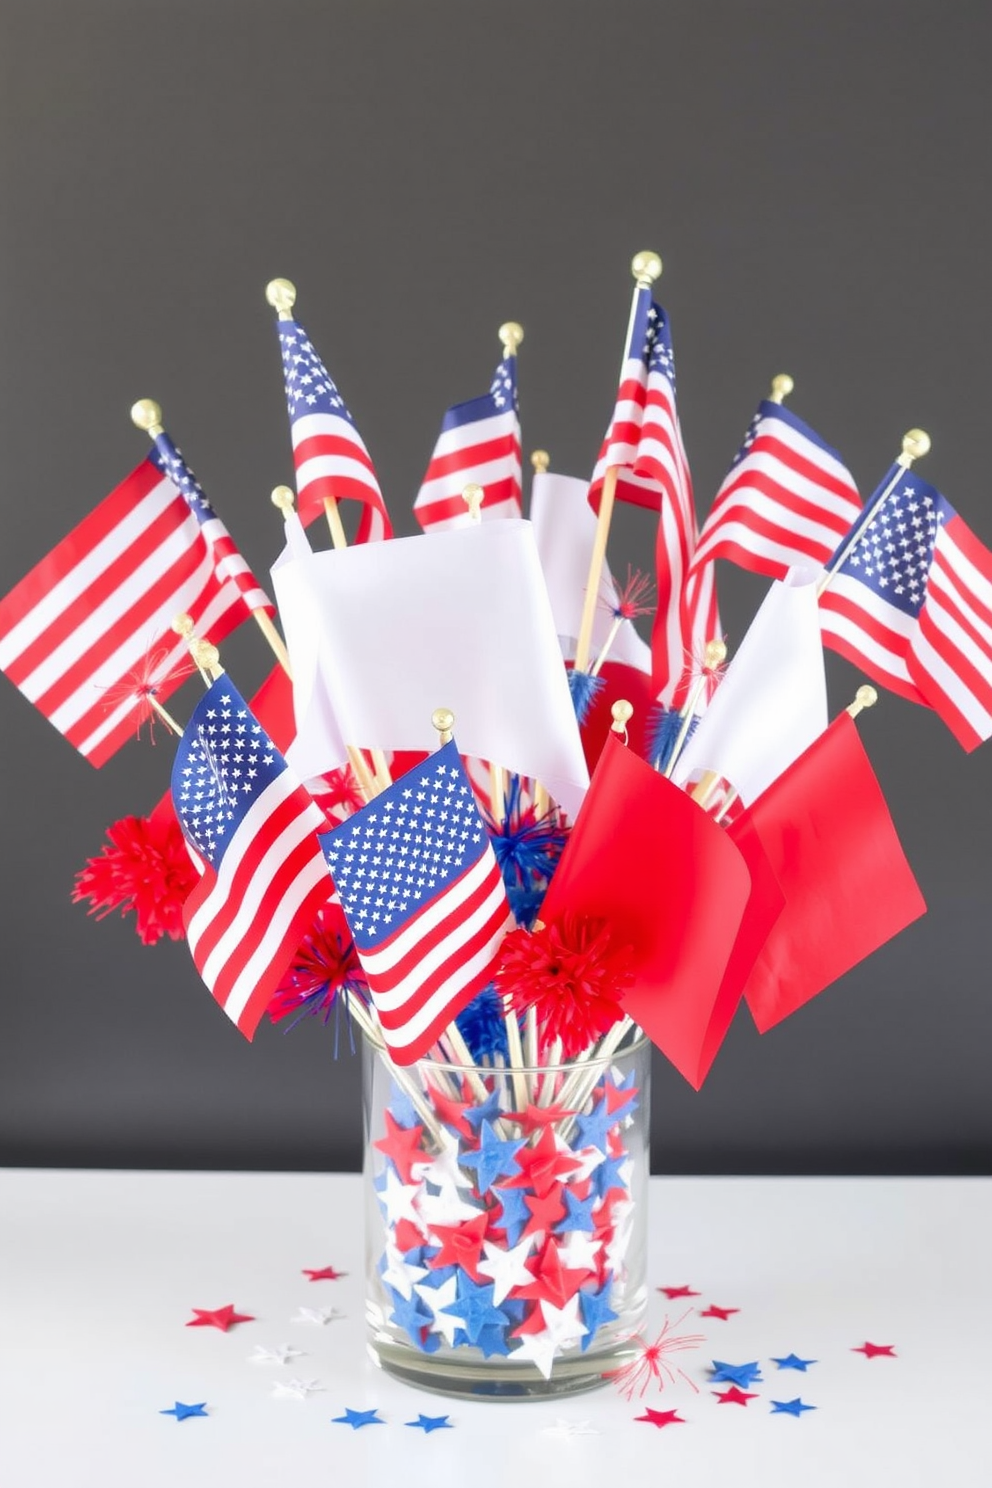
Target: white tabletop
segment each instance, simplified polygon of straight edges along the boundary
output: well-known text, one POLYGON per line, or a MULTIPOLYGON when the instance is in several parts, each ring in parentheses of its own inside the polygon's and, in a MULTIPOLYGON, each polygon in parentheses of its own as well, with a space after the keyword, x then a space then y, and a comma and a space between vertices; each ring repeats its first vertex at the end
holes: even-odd
POLYGON ((739 1308, 726 1322, 692 1313, 678 1331, 704 1331, 705 1347, 677 1357, 700 1393, 681 1380, 630 1404, 612 1386, 554 1403, 465 1402, 416 1392, 379 1372, 365 1357, 359 1177, 346 1175, 8 1171, 0 1174, 0 1482, 7 1488, 325 1488, 428 1488, 650 1484, 873 1488, 987 1488, 992 1481, 989 1423, 992 1400, 992 1182, 973 1180, 653 1179, 649 1281, 653 1288, 688 1284, 701 1294, 687 1305, 653 1291, 649 1336, 688 1305, 739 1308), (719 1402, 708 1371, 712 1360, 760 1362, 763 1377, 746 1406, 719 1402), (185 1326, 194 1309, 229 1305, 256 1318, 227 1330, 185 1326), (255 1346, 289 1344, 307 1352, 284 1366, 248 1362, 255 1346), (347 1410, 376 1410, 384 1423, 356 1430, 331 1421, 347 1410), (304 1399, 277 1397, 273 1385, 297 1377, 323 1385, 304 1399), (321 1326, 293 1320, 300 1308, 334 1307, 345 1316, 321 1326), (645 1409, 676 1410, 685 1423, 661 1428, 633 1419, 645 1409), (207 1418, 161 1415, 177 1401, 206 1404, 207 1418), (451 1428, 427 1432, 404 1425, 419 1416, 448 1416, 451 1428), (779 1369, 772 1360, 792 1354, 818 1361, 803 1372, 779 1369), (896 1357, 867 1358, 853 1349, 867 1342, 894 1345, 896 1357), (330 1266, 348 1274, 339 1280, 309 1282, 302 1270, 330 1266), (771 1409, 798 1397, 817 1408, 797 1418, 771 1409))

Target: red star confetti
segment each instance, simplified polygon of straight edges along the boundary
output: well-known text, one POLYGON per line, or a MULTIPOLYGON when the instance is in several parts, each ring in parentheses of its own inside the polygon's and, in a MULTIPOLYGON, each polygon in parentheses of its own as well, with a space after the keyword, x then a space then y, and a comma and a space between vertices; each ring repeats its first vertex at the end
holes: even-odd
POLYGON ((232 1303, 218 1309, 212 1310, 193 1308, 194 1318, 186 1323, 187 1327, 200 1326, 213 1326, 225 1332, 232 1326, 243 1322, 256 1320, 252 1315, 237 1314, 232 1303))
POLYGON ((717 1397, 720 1403, 734 1403, 745 1407, 749 1399, 758 1398, 756 1393, 743 1391, 735 1385, 731 1385, 726 1391, 722 1392, 715 1391, 711 1392, 717 1397))
POLYGON ((560 1185, 544 1196, 524 1194, 524 1203, 532 1216, 522 1232, 521 1238, 525 1238, 540 1232, 549 1233, 559 1221, 565 1217, 566 1207, 560 1196, 561 1190, 560 1185))
POLYGON ((704 1310, 699 1310, 700 1317, 710 1317, 722 1320, 728 1320, 730 1316, 741 1311, 737 1308, 725 1308, 714 1305, 711 1305, 704 1310))
POLYGON ((682 1286, 661 1286, 656 1289, 662 1293, 670 1300, 674 1300, 679 1298, 699 1296, 700 1294, 687 1285, 682 1286))
POLYGON ((405 1129, 398 1123, 388 1108, 384 1112, 387 1135, 374 1143, 375 1148, 386 1155, 393 1163, 404 1184, 410 1184, 414 1181, 411 1170, 414 1163, 423 1162, 424 1155, 419 1142, 423 1132, 422 1124, 405 1129))
MULTIPOLYGON (((609 1372, 608 1377, 614 1380, 620 1393, 628 1400, 632 1400, 636 1391, 642 1399, 652 1380, 657 1380, 659 1390, 664 1389, 663 1373, 672 1384, 677 1373, 699 1394, 698 1387, 680 1368, 673 1368, 665 1355, 699 1347, 705 1340, 704 1335, 677 1335, 670 1333, 671 1324, 666 1316, 663 1328, 653 1344, 648 1344, 638 1336, 643 1346, 632 1361, 618 1370, 609 1372)), ((688 1311, 676 1320, 676 1328, 688 1315, 688 1311)))
POLYGON ((337 1280, 348 1274, 341 1272, 332 1266, 316 1269, 303 1268, 302 1274, 306 1275, 312 1282, 324 1280, 337 1280))
POLYGON ((544 1107, 528 1103, 524 1111, 510 1115, 508 1119, 521 1126, 523 1130, 529 1134, 537 1130, 559 1122, 578 1114, 573 1110, 554 1103, 544 1107))
POLYGON ((549 1238, 536 1262, 531 1265, 533 1280, 516 1288, 514 1296, 549 1302, 562 1309, 590 1274, 587 1269, 569 1269, 564 1265, 556 1243, 549 1238))
POLYGON ((461 1266, 476 1284, 484 1281, 477 1268, 489 1221, 489 1214, 481 1211, 476 1218, 452 1226, 436 1225, 432 1228, 440 1247, 437 1254, 430 1259, 430 1266, 434 1269, 450 1265, 461 1266))
POLYGON ((648 1407, 642 1415, 634 1418, 634 1420, 649 1423, 659 1428, 663 1428, 671 1424, 686 1424, 676 1410, 664 1411, 656 1410, 648 1407))
POLYGON ((559 1187, 559 1179, 574 1172, 577 1164, 574 1154, 570 1151, 562 1152, 557 1145, 554 1132, 550 1128, 546 1128, 533 1148, 526 1148, 516 1154, 516 1161, 521 1171, 508 1180, 506 1186, 528 1189, 540 1198, 544 1198, 554 1189, 559 1187))
POLYGON ((861 1346, 853 1349, 850 1351, 861 1352, 869 1359, 880 1356, 889 1357, 896 1357, 893 1345, 878 1345, 867 1341, 861 1346))

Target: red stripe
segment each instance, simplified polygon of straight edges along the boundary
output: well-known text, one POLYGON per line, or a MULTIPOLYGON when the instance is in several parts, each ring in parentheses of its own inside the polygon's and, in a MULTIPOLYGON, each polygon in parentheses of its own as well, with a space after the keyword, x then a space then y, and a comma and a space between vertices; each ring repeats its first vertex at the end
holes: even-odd
POLYGON ((356 500, 382 513, 388 536, 391 529, 382 499, 377 490, 364 484, 356 478, 335 475, 319 477, 307 483, 300 489, 298 497, 298 511, 303 525, 310 525, 316 518, 324 516, 324 498, 331 498, 339 502, 346 500, 356 500))
POLYGON ((787 468, 838 497, 850 501, 858 512, 861 507, 859 494, 851 481, 845 482, 841 477, 833 475, 818 464, 803 456, 780 437, 767 432, 759 432, 741 463, 731 475, 742 472, 754 456, 763 453, 769 453, 787 468))
MULTIPOLYGON (((419 508, 415 508, 415 513, 422 526, 427 527, 439 521, 454 517, 466 515, 467 509, 463 496, 459 495, 425 502, 419 508)), ((513 501, 521 508, 520 482, 511 477, 488 485, 484 489, 483 507, 491 507, 505 501, 513 501)))
MULTIPOLYGON (((815 502, 795 494, 762 472, 752 472, 724 488, 707 519, 706 527, 715 526, 731 519, 725 514, 729 511, 738 511, 749 517, 753 515, 746 503, 751 492, 756 492, 769 498, 781 508, 785 516, 794 516, 800 519, 807 519, 832 530, 839 540, 847 533, 858 512, 853 507, 853 516, 846 518, 843 514, 834 512, 815 502)), ((828 559, 838 544, 834 543, 832 547, 823 549, 828 559)))
POLYGON ((369 484, 378 491, 378 483, 375 470, 367 450, 359 438, 350 438, 343 434, 326 432, 312 435, 294 447, 294 463, 298 471, 306 461, 319 458, 342 458, 362 464, 369 471, 370 480, 369 484))
MULTIPOLYGON (((459 924, 464 923, 486 900, 500 880, 500 870, 494 859, 489 871, 467 900, 454 906, 427 932, 418 938, 413 946, 397 963, 387 970, 373 972, 376 990, 382 994, 390 993, 403 981, 437 948, 445 943, 459 924)), ((429 902, 421 906, 417 913, 421 917, 453 895, 474 864, 429 902)), ((409 929, 409 921, 389 938, 368 949, 367 954, 381 954, 409 929)), ((443 979, 443 969, 419 985, 431 989, 443 979)), ((457 952, 457 956, 467 960, 467 953, 457 952)))
MULTIPOLYGON (((895 656, 907 656, 908 644, 905 638, 887 627, 840 593, 828 589, 820 599, 821 611, 845 617, 864 635, 895 656)), ((825 625, 821 628, 823 643, 850 661, 856 667, 867 672, 891 690, 912 701, 925 704, 925 697, 914 684, 894 675, 883 664, 871 659, 852 642, 836 634, 825 625)))
POLYGON ((448 454, 432 456, 422 484, 454 474, 459 474, 471 466, 487 464, 503 458, 511 458, 517 453, 518 443, 511 432, 496 438, 485 440, 452 450, 448 454))

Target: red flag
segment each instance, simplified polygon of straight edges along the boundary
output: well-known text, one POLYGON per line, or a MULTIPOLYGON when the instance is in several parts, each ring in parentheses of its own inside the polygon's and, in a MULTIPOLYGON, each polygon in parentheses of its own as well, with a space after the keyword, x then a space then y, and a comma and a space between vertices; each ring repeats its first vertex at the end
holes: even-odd
POLYGON ((850 716, 845 712, 758 798, 740 820, 757 831, 785 897, 785 907, 760 952, 744 991, 758 1029, 763 1032, 797 1009, 922 914, 926 906, 900 844, 879 785, 850 716))
POLYGON ((723 986, 751 887, 747 864, 735 843, 691 799, 615 739, 605 745, 587 795, 543 905, 541 918, 551 924, 569 913, 608 920, 619 942, 632 946, 635 982, 623 998, 624 1008, 695 1089, 702 1083, 737 1001, 723 986))

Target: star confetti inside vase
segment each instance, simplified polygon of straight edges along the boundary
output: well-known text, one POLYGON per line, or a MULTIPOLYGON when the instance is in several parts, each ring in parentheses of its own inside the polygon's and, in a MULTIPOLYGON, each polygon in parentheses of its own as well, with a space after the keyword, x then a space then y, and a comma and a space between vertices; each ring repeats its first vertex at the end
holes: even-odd
POLYGON ((367 1321, 370 1355, 387 1372, 422 1389, 473 1398, 547 1398, 594 1388, 633 1356, 646 1309, 646 1241, 649 1122, 650 1045, 635 1029, 625 1047, 605 1058, 531 1068, 461 1066, 426 1060, 399 1071, 365 1045, 365 1168, 367 1321))

